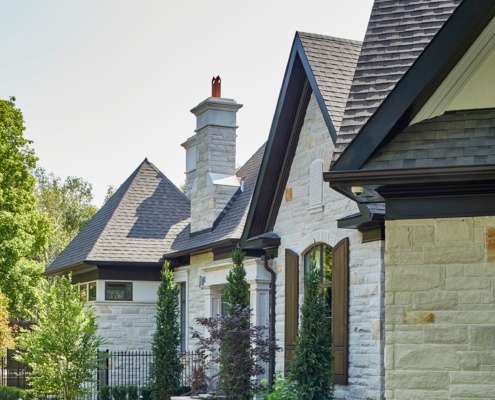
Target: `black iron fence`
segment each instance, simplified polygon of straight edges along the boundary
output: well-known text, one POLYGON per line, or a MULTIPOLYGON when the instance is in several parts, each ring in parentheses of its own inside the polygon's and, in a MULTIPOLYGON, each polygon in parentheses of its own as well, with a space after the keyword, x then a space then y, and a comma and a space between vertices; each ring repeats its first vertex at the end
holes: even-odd
MULTIPOLYGON (((117 352, 104 351, 99 353, 100 357, 100 361, 96 377, 97 381, 95 392, 102 386, 136 386, 140 387, 147 386, 149 382, 149 368, 153 358, 152 352, 147 351, 133 352, 129 351, 117 352)), ((27 378, 30 372, 29 368, 15 360, 13 351, 8 350, 6 356, 0 358, 0 386, 11 386, 23 389, 28 388, 27 378)), ((188 385, 190 376, 193 370, 203 364, 203 359, 200 353, 192 352, 186 352, 181 354, 181 360, 183 367, 181 382, 182 385, 188 385)))

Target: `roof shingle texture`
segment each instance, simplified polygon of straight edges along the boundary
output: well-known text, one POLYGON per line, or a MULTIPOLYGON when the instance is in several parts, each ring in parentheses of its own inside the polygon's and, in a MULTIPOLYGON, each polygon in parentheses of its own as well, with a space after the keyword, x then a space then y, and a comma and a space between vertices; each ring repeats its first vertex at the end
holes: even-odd
POLYGON ((376 110, 450 16, 462 0, 375 0, 347 102, 344 115, 338 137, 333 159, 335 161, 369 118, 376 110))
POLYGON ((233 202, 229 203, 229 207, 228 212, 224 214, 216 227, 210 232, 201 234, 194 236, 190 236, 190 224, 187 225, 183 231, 178 234, 177 238, 166 253, 165 258, 176 253, 186 253, 202 247, 212 245, 226 239, 240 239, 243 231, 254 190, 265 148, 264 144, 244 165, 236 174, 238 178, 244 179, 244 191, 237 196, 233 202))
POLYGON ((361 48, 362 42, 358 41, 327 36, 303 32, 298 32, 305 53, 333 124, 338 132, 344 113, 345 107, 361 48))
POLYGON ((391 141, 373 155, 363 167, 364 170, 392 169, 401 168, 417 168, 463 166, 495 164, 495 109, 483 110, 449 112, 442 115, 410 126, 401 132, 391 141))
POLYGON ((161 262, 163 253, 169 249, 176 235, 187 225, 190 211, 190 203, 186 196, 162 173, 151 163, 145 160, 122 185, 80 232, 52 264, 47 268, 47 272, 86 261, 90 263, 95 261, 136 262, 161 262))

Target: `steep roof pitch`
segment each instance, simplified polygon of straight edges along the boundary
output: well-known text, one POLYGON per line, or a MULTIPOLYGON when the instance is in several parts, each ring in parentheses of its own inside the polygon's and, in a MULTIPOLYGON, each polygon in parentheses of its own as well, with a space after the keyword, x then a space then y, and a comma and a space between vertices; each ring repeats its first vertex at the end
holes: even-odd
POLYGON ((307 107, 312 93, 317 101, 329 132, 329 140, 336 140, 336 130, 340 125, 345 103, 350 86, 361 43, 357 41, 299 32, 295 36, 277 105, 253 199, 253 203, 248 214, 247 227, 243 235, 243 240, 263 234, 273 229, 278 211, 290 170, 307 107))
POLYGON ((210 250, 216 246, 232 244, 238 242, 243 231, 246 220, 246 216, 250 205, 261 162, 265 148, 265 144, 255 152, 255 154, 237 171, 236 176, 243 181, 243 191, 238 191, 232 198, 217 221, 214 228, 211 232, 202 233, 197 235, 191 235, 190 228, 190 224, 186 225, 177 236, 163 256, 167 259, 171 259, 186 255, 198 251, 206 251, 210 250))
POLYGON ((381 104, 450 16, 462 0, 375 0, 346 107, 334 154, 334 161, 338 159, 343 151, 381 104))
POLYGON ((151 163, 146 159, 141 164, 103 206, 52 264, 46 270, 46 274, 55 273, 67 267, 83 263, 95 264, 99 262, 130 263, 159 263, 163 261, 162 256, 163 252, 169 249, 175 237, 188 222, 190 207, 189 200, 172 182, 151 163))

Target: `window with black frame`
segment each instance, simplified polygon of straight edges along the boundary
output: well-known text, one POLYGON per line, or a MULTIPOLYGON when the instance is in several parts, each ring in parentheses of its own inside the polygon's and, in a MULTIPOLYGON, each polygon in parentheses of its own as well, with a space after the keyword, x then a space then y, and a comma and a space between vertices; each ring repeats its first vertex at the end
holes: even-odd
POLYGON ((132 301, 132 282, 105 282, 105 300, 112 301, 132 301))

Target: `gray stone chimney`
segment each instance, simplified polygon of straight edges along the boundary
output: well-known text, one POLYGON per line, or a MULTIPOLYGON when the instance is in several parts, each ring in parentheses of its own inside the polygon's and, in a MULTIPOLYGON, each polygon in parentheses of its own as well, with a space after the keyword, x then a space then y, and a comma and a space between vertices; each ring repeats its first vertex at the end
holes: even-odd
POLYGON ((235 174, 236 164, 236 112, 243 106, 230 99, 221 98, 220 89, 221 79, 217 77, 212 80, 212 96, 205 100, 190 111, 197 117, 195 135, 182 144, 186 151, 186 195, 191 199, 191 233, 203 231, 212 229, 216 219, 240 186, 240 183, 235 174))

